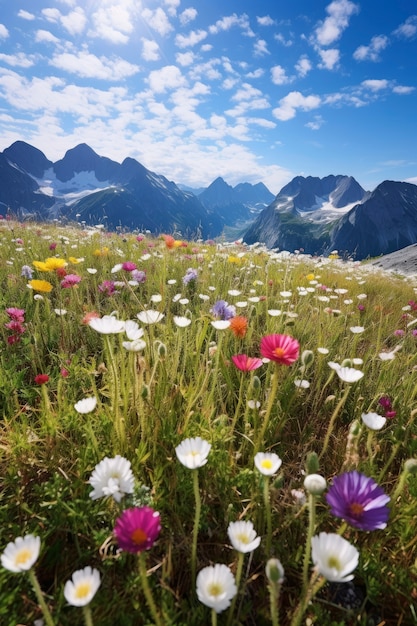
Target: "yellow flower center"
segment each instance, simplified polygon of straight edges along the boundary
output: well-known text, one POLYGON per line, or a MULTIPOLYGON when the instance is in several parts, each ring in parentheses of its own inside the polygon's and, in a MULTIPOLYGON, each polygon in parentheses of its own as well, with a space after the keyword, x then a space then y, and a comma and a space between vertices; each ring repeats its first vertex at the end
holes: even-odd
POLYGON ((341 567, 341 565, 339 559, 335 556, 333 555, 328 558, 328 567, 331 568, 335 569, 339 571, 340 571, 341 567))
POLYGON ((213 581, 208 587, 208 591, 209 595, 217 597, 223 594, 223 587, 218 583, 214 583, 213 581))
POLYGON ((76 587, 75 593, 75 597, 78 599, 83 599, 87 597, 91 592, 91 583, 89 582, 85 582, 80 584, 76 587))
POLYGON ((278 358, 280 358, 284 357, 285 353, 285 351, 283 348, 279 347, 278 347, 273 350, 274 355, 278 358))
POLYGON ((31 557, 32 556, 32 552, 27 548, 22 548, 17 554, 15 558, 15 564, 16 566, 25 564, 31 557))
POLYGON ((248 544, 250 541, 248 535, 244 533, 239 533, 236 537, 237 540, 244 544, 248 544))
POLYGON ((261 466, 266 469, 271 469, 272 467, 272 461, 269 459, 266 459, 262 460, 261 466))
POLYGON ((140 528, 138 528, 133 531, 131 535, 131 539, 136 546, 140 546, 142 545, 146 542, 148 537, 146 533, 140 528))

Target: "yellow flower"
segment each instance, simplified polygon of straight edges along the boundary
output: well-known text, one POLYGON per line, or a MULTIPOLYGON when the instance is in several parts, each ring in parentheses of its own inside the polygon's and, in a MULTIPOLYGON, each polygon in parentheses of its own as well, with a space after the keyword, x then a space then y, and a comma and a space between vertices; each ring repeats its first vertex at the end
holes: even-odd
POLYGON ((52 285, 49 281, 41 280, 34 279, 28 282, 29 286, 34 290, 40 292, 49 293, 52 289, 52 285))
POLYGON ((233 256, 229 256, 228 259, 228 261, 229 263, 240 264, 242 263, 242 261, 240 257, 233 256))
POLYGON ((53 271, 48 267, 47 267, 46 263, 42 261, 33 261, 33 264, 36 269, 43 272, 48 272, 53 271))
POLYGON ((109 252, 109 248, 107 247, 102 247, 104 248, 94 250, 93 254, 95 255, 93 256, 106 256, 109 252))
POLYGON ((63 259, 58 258, 54 257, 53 257, 45 259, 45 264, 49 271, 54 271, 61 268, 65 267, 68 263, 63 259))
POLYGON ((175 240, 174 243, 174 247, 182 247, 183 243, 181 240, 175 240))
POLYGON ((76 264, 81 263, 83 259, 70 256, 69 259, 68 259, 71 264, 76 264))
POLYGON ((306 275, 306 279, 310 281, 313 280, 314 280, 315 276, 313 273, 310 273, 306 275))

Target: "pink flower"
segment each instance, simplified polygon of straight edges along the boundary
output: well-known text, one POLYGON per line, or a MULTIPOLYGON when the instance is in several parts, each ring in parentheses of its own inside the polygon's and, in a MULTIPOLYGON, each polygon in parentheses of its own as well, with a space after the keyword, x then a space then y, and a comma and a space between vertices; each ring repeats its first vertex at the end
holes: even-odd
POLYGON ((45 374, 37 374, 39 375, 35 376, 34 380, 36 384, 41 385, 46 384, 49 380, 49 376, 45 374))
POLYGON ((114 531, 120 549, 132 553, 138 553, 150 549, 156 540, 161 529, 160 518, 160 514, 148 506, 139 507, 135 507, 124 510, 121 515, 117 518, 114 531))
POLYGON ((297 340, 288 335, 280 334, 271 334, 273 335, 268 335, 262 338, 261 343, 260 350, 263 357, 280 364, 290 365, 298 359, 299 353, 299 344, 297 340))
POLYGON ((61 282, 60 284, 62 288, 70 288, 75 286, 82 281, 81 276, 74 274, 69 274, 65 276, 65 277, 61 282))
POLYGON ((242 371, 251 371, 257 369, 263 365, 262 359, 254 357, 250 357, 245 354, 240 354, 231 357, 232 360, 235 366, 242 371))
POLYGON ((135 263, 128 261, 127 261, 122 264, 122 269, 128 272, 132 272, 132 271, 137 269, 137 267, 135 263))
POLYGON ((15 307, 11 307, 6 309, 6 312, 10 319, 14 321, 23 323, 24 321, 25 310, 21 309, 15 307))

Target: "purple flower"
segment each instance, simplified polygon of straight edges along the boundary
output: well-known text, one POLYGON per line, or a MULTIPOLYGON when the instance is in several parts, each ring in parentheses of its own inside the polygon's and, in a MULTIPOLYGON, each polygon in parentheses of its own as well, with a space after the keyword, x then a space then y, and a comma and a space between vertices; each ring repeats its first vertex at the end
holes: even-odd
POLYGON ((386 506, 390 499, 379 485, 371 478, 354 470, 343 474, 334 478, 333 483, 326 496, 327 503, 330 505, 332 514, 347 521, 351 525, 362 530, 385 529, 389 515, 389 510, 386 506))
POLYGON ((192 281, 197 279, 198 274, 197 270, 192 268, 188 268, 182 280, 183 284, 186 285, 190 283, 192 281))
POLYGON ((98 286, 98 290, 108 296, 111 296, 115 291, 115 285, 114 281, 106 280, 105 280, 98 286))
POLYGON ((121 515, 117 518, 114 531, 120 549, 132 553, 138 553, 151 548, 158 536, 161 529, 160 518, 159 513, 146 506, 141 507, 135 507, 124 510, 121 515))
POLYGON ((30 280, 33 278, 33 271, 31 267, 27 265, 23 265, 21 269, 21 276, 26 278, 30 280))
POLYGON ((146 274, 144 271, 135 269, 131 272, 131 279, 134 280, 139 283, 144 283, 146 280, 146 274))
POLYGON ((223 320, 228 320, 232 318, 236 315, 236 310, 233 305, 229 305, 226 301, 222 300, 218 300, 212 307, 211 312, 216 318, 223 320))

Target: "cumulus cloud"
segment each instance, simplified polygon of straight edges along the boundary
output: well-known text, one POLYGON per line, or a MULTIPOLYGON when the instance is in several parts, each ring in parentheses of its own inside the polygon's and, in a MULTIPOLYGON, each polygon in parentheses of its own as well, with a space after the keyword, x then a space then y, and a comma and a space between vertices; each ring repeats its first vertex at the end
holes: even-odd
POLYGON ((53 35, 50 31, 40 29, 36 31, 35 36, 35 41, 38 43, 51 43, 55 44, 59 43, 59 39, 53 35))
POLYGON ((146 61, 156 61, 160 58, 159 51, 159 47, 158 43, 153 40, 145 39, 147 38, 142 38, 142 58, 146 61))
POLYGON ((186 84, 186 80, 177 66, 169 65, 160 69, 150 72, 147 81, 153 93, 163 93, 168 90, 176 89, 186 84))
POLYGON ((15 67, 28 68, 34 65, 33 58, 25 54, 21 53, 18 53, 13 55, 4 54, 0 54, 0 61, 10 66, 15 67))
POLYGON ((175 41, 177 47, 182 48, 193 47, 202 41, 207 37, 207 32, 201 29, 196 31, 189 31, 191 32, 187 35, 176 34, 175 41))
POLYGON ((271 68, 271 78, 272 82, 276 85, 280 85, 285 84, 289 82, 289 78, 286 74, 285 69, 280 65, 276 65, 271 68))
POLYGON ((280 33, 274 35, 274 39, 284 46, 285 47, 290 47, 293 45, 293 41, 290 39, 285 39, 285 37, 280 33))
POLYGON ((330 70, 334 69, 338 64, 340 59, 340 51, 335 48, 331 48, 327 49, 322 49, 318 50, 319 55, 321 59, 321 63, 317 66, 321 69, 325 69, 330 70))
POLYGON ((214 25, 209 26, 209 30, 210 34, 217 34, 222 31, 227 31, 236 26, 242 29, 246 35, 251 36, 255 36, 250 26, 249 17, 245 14, 239 16, 235 13, 231 15, 224 17, 219 20, 218 19, 214 25))
POLYGON ((384 79, 370 79, 362 81, 361 85, 366 89, 368 89, 374 92, 377 92, 387 88, 388 86, 388 80, 384 79))
POLYGON ((393 32, 394 35, 408 39, 412 38, 416 35, 417 31, 417 15, 412 15, 406 19, 404 23, 400 24, 393 32))
POLYGON ((176 62, 183 67, 186 67, 192 65, 194 61, 194 54, 191 50, 187 52, 181 53, 177 53, 175 59, 176 57, 176 62))
POLYGON ((322 46, 326 46, 332 44, 340 38, 344 30, 348 27, 350 17, 359 11, 359 6, 349 0, 334 0, 325 8, 328 15, 323 22, 322 21, 316 29, 315 34, 317 43, 322 46))
POLYGON ((0 39, 5 39, 9 36, 9 32, 7 28, 6 28, 4 24, 0 24, 0 39))
POLYGON ((135 20, 138 10, 138 6, 135 0, 109 0, 108 3, 99 5, 97 9, 91 15, 93 26, 89 32, 89 36, 103 39, 116 44, 127 44, 134 29, 135 20))
POLYGON ((82 77, 96 78, 105 80, 114 81, 122 79, 133 75, 139 71, 139 67, 128 62, 122 59, 109 59, 105 57, 98 57, 89 53, 85 49, 76 54, 70 53, 65 53, 54 55, 50 61, 51 65, 60 69, 82 77))
POLYGON ((153 30, 155 30, 159 35, 164 36, 168 35, 173 29, 173 27, 170 22, 166 13, 162 8, 159 7, 155 10, 145 9, 142 12, 142 16, 143 18, 153 30))
POLYGON ((257 23, 262 26, 270 26, 275 24, 275 21, 268 15, 264 16, 256 16, 257 23))
POLYGON ((31 21, 35 19, 35 15, 27 11, 23 10, 19 10, 17 16, 28 21, 31 21))
POLYGON ((355 50, 353 54, 353 58, 358 61, 371 61, 376 62, 380 60, 380 53, 387 47, 389 43, 389 39, 384 35, 373 36, 368 46, 362 45, 355 50))
POLYGON ((319 115, 315 115, 313 120, 305 124, 305 126, 311 130, 319 130, 324 123, 323 117, 319 115))
POLYGON ((270 53, 267 46, 267 42, 262 39, 260 39, 255 42, 254 47, 254 55, 256 56, 260 56, 269 55, 270 53))
POLYGON ((180 22, 183 26, 196 19, 197 15, 198 14, 196 9, 192 7, 185 9, 181 14, 180 12, 179 18, 180 22))
POLYGON ((295 66, 295 68, 297 72, 300 77, 305 77, 312 68, 312 64, 308 57, 304 55, 300 57, 295 66))
POLYGON ((279 101, 279 107, 275 108, 272 112, 274 116, 281 121, 286 121, 295 117, 298 109, 302 111, 309 111, 317 108, 321 105, 321 100, 319 96, 313 95, 305 96, 298 91, 293 91, 279 101))
POLYGON ((87 21, 86 15, 81 7, 77 7, 75 10, 66 15, 61 15, 61 23, 64 28, 72 35, 78 35, 82 33, 86 25, 87 21))
POLYGON ((400 95, 408 95, 412 93, 415 89, 415 87, 411 86, 406 86, 398 85, 393 87, 393 92, 400 95))

